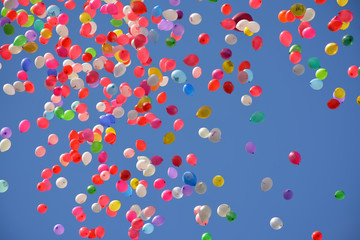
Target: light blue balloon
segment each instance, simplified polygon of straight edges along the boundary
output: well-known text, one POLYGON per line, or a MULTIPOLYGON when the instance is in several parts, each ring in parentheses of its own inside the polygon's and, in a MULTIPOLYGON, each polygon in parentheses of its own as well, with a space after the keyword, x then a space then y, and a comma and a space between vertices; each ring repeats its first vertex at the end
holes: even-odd
POLYGON ((152 11, 152 15, 155 17, 157 17, 161 16, 162 12, 162 8, 158 5, 154 7, 152 11))
POLYGON ((155 43, 159 41, 159 34, 156 30, 152 29, 149 31, 148 37, 151 41, 155 43))
POLYGON ((0 180, 0 193, 5 193, 8 189, 9 186, 7 181, 5 180, 0 180))
POLYGON ((186 74, 181 70, 174 70, 171 74, 171 79, 177 83, 185 83, 187 79, 186 74))
POLYGON ((183 87, 183 91, 186 95, 190 96, 194 95, 194 91, 195 91, 194 87, 190 84, 185 84, 183 87))
POLYGON ((55 114, 54 112, 48 112, 44 111, 43 116, 48 120, 52 120, 54 118, 55 114))
POLYGON ((150 223, 147 223, 143 225, 142 231, 146 234, 151 234, 154 230, 154 225, 150 223))
POLYGON ((244 71, 248 74, 248 78, 247 83, 250 83, 253 79, 253 72, 249 69, 244 69, 244 71))
POLYGON ((112 83, 111 82, 108 86, 107 84, 106 91, 109 95, 113 95, 112 96, 116 94, 118 90, 116 84, 112 83))
POLYGON ((124 192, 123 193, 125 196, 130 197, 132 196, 133 191, 131 186, 128 186, 127 190, 124 192))
POLYGON ((75 107, 76 109, 76 106, 81 102, 77 101, 74 101, 71 105, 71 109, 76 112, 75 107))
POLYGON ((316 78, 312 80, 311 79, 310 84, 311 88, 315 90, 319 90, 323 88, 323 81, 316 78))
POLYGON ((47 9, 46 12, 47 10, 47 15, 51 17, 58 17, 61 12, 60 8, 58 6, 54 5, 50 5, 47 9))

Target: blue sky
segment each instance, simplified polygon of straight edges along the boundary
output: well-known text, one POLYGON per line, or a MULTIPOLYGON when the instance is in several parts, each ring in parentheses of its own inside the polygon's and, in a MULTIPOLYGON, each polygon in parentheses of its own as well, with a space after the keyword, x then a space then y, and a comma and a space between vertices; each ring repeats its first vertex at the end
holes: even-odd
MULTIPOLYGON (((326 25, 341 9, 334 0, 329 0, 321 6, 312 1, 301 2, 316 11, 316 18, 310 23, 317 32, 315 39, 302 39, 297 32, 298 20, 293 23, 280 23, 277 18, 278 12, 291 6, 295 1, 264 1, 260 9, 251 9, 247 1, 228 1, 233 10, 230 17, 239 12, 249 12, 262 27, 258 34, 265 41, 261 50, 253 51, 250 38, 239 32, 231 31, 239 38, 236 45, 227 45, 223 39, 229 32, 221 27, 220 22, 227 17, 221 14, 220 7, 227 2, 189 1, 183 0, 178 7, 171 6, 167 0, 147 3, 149 12, 156 4, 164 8, 182 9, 185 18, 178 22, 185 26, 184 38, 173 48, 166 47, 165 42, 170 32, 160 32, 160 42, 147 44, 155 67, 162 57, 176 59, 177 68, 184 71, 195 90, 194 97, 183 94, 182 85, 170 80, 168 86, 159 90, 167 93, 168 99, 164 105, 154 104, 152 112, 164 122, 160 129, 127 125, 125 117, 116 120, 117 141, 115 145, 104 144, 104 149, 109 155, 108 165, 116 164, 120 170, 128 169, 134 177, 147 180, 149 184, 148 194, 143 200, 134 195, 128 199, 114 188, 119 175, 114 176, 82 205, 88 219, 83 223, 78 223, 70 210, 77 205, 74 199, 77 194, 86 191, 86 187, 91 184, 91 176, 97 172, 98 163, 95 153, 92 163, 86 167, 82 164, 71 164, 51 180, 53 187, 49 192, 37 192, 36 185, 41 179, 41 170, 59 163, 59 155, 69 150, 67 135, 72 128, 78 131, 97 125, 100 114, 94 109, 97 102, 105 99, 100 88, 90 89, 90 96, 81 102, 87 103, 90 120, 81 123, 76 117, 68 122, 54 118, 46 131, 36 127, 36 118, 42 115, 44 104, 50 100, 51 93, 44 86, 46 69, 37 70, 34 66, 28 73, 36 89, 34 95, 25 92, 10 96, 0 93, 1 109, 0 127, 9 127, 13 130, 11 150, 0 154, 0 178, 9 181, 9 191, 0 195, 0 239, 79 239, 78 230, 83 226, 90 228, 105 227, 105 239, 126 239, 130 224, 125 217, 126 212, 132 204, 156 207, 156 213, 165 216, 165 225, 157 227, 151 235, 140 233, 140 239, 200 239, 203 232, 210 232, 214 239, 242 238, 263 239, 311 239, 312 232, 321 231, 326 240, 345 239, 360 239, 358 218, 360 193, 357 189, 360 165, 357 159, 360 154, 358 136, 359 106, 355 99, 360 95, 358 78, 350 78, 347 74, 348 66, 358 65, 359 47, 359 3, 352 0, 343 8, 353 11, 354 19, 346 31, 330 32, 326 25), (162 176, 167 182, 166 190, 183 184, 180 176, 186 171, 191 171, 195 173, 199 181, 204 181, 208 187, 207 193, 164 202, 161 198, 161 191, 154 189, 151 182, 162 176), (222 66, 223 61, 220 57, 220 50, 226 47, 231 49, 235 70, 232 74, 226 74, 221 83, 231 80, 236 88, 230 96, 220 89, 216 92, 209 92, 207 86, 213 70, 222 66), (136 159, 125 159, 122 153, 125 148, 135 148, 135 139, 143 139, 148 145, 146 152, 136 151, 136 156, 163 156, 164 162, 155 169, 157 174, 147 179, 135 167, 136 159), (297 76, 292 73, 293 66, 288 57, 288 49, 279 42, 279 35, 285 29, 293 34, 293 44, 300 44, 303 48, 301 63, 306 66, 305 75, 297 76), (91 212, 91 206, 102 193, 121 201, 122 206, 115 218, 108 217, 104 210, 98 214, 91 212), (309 83, 315 76, 315 70, 310 69, 306 62, 311 57, 318 57, 322 65, 329 73, 322 90, 316 91, 310 88, 309 83), (244 60, 250 61, 254 79, 250 84, 241 85, 237 79, 237 66, 244 60), (208 225, 204 227, 196 223, 193 208, 198 205, 208 205, 214 210, 208 225), (190 53, 198 54, 203 73, 199 79, 192 79, 191 74, 192 68, 185 65, 181 60, 190 53), (329 110, 326 104, 337 86, 346 90, 346 101, 336 110, 329 110), (197 130, 202 127, 221 128, 222 139, 218 144, 199 137, 197 130), (164 145, 162 141, 164 134, 173 130, 172 125, 177 118, 183 119, 185 124, 181 131, 175 132, 176 140, 172 145, 164 145), (252 85, 262 86, 263 93, 259 98, 253 98, 253 105, 246 107, 241 104, 241 96, 247 94, 252 85), (226 202, 238 216, 237 220, 231 223, 216 214, 216 207, 226 202), (173 155, 181 155, 184 164, 178 169, 179 177, 173 180, 166 176, 173 155), (195 117, 197 109, 205 104, 212 108, 212 114, 207 120, 195 117), (268 223, 272 217, 281 217, 285 226, 279 231, 272 230, 268 223), (260 125, 249 122, 250 115, 261 110, 267 117, 260 125), (329 41, 339 44, 339 52, 333 56, 326 55, 324 49, 329 41), (292 151, 298 151, 302 157, 302 163, 297 167, 289 162, 288 155, 292 151), (262 192, 260 187, 261 179, 271 177, 275 183, 269 192, 262 192), (29 119, 32 125, 30 131, 22 134, 17 130, 19 121, 29 119), (192 26, 187 19, 194 11, 202 15, 201 25, 192 26), (346 34, 353 34, 355 41, 352 47, 342 46, 341 39, 346 34), (216 175, 223 175, 226 184, 220 188, 212 186, 212 178, 216 175), (198 158, 198 165, 192 167, 184 161, 188 153, 194 153, 198 158), (55 185, 56 178, 62 176, 67 178, 69 183, 65 189, 58 189, 55 185), (200 33, 208 33, 211 41, 206 45, 200 45, 196 40, 200 33), (47 152, 43 158, 37 158, 33 152, 38 145, 46 146, 47 152), (250 141, 257 145, 257 152, 252 156, 245 151, 245 144, 250 141), (54 146, 47 145, 47 136, 52 133, 59 135, 59 143, 54 146), (53 226, 59 223, 64 224, 65 232, 61 237, 53 233, 53 226), (168 115, 165 110, 167 105, 176 105, 180 112, 175 116, 168 115), (291 189, 295 194, 290 202, 283 199, 282 194, 285 189, 291 189), (48 212, 40 215, 35 208, 41 203, 47 204, 48 212), (346 195, 344 200, 336 200, 333 193, 342 189, 346 195)), ((19 53, 10 61, 1 60, 1 84, 17 81, 16 74, 21 69, 20 62, 26 56, 32 60, 49 51, 55 55, 54 47, 57 37, 55 33, 48 45, 40 46, 35 54, 19 53)), ((100 55, 101 49, 93 39, 85 39, 79 36, 81 6, 70 12, 59 2, 55 3, 73 19, 69 28, 73 44, 79 44, 83 48, 94 47, 100 55)), ((113 80, 112 75, 102 70, 99 75, 111 78, 118 86, 123 82, 128 82, 133 89, 143 80, 133 77, 133 68, 139 64, 133 49, 128 48, 134 60, 124 76, 113 80)), ((115 28, 110 24, 111 16, 98 13, 94 20, 98 26, 97 34, 104 34, 115 28)), ((25 29, 17 27, 13 37, 0 33, 0 44, 10 44, 16 35, 24 33, 25 29)), ((71 94, 64 102, 64 108, 69 109, 73 101, 77 100, 77 93, 73 89, 71 94)), ((126 112, 132 109, 138 99, 131 97, 124 106, 126 112)), ((91 146, 84 144, 80 147, 80 152, 89 151, 91 146)), ((158 91, 149 95, 154 101, 158 91)), ((120 28, 127 33, 127 27, 124 23, 120 28)), ((148 29, 157 28, 151 22, 148 29)), ((54 2, 44 1, 48 5, 54 2)), ((81 78, 86 79, 83 72, 81 78)))

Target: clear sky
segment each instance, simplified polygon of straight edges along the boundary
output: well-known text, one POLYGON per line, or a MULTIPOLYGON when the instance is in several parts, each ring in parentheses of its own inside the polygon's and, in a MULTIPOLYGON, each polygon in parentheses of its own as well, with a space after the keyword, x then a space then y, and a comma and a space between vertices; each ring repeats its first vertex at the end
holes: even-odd
MULTIPOLYGON (((359 78, 350 78, 347 74, 348 66, 359 65, 359 25, 360 2, 352 0, 343 8, 353 11, 354 19, 346 31, 329 32, 327 23, 343 9, 333 0, 319 6, 313 0, 300 2, 316 11, 315 19, 310 22, 317 33, 314 39, 302 39, 298 33, 299 19, 292 23, 280 23, 277 17, 279 11, 290 8, 296 1, 280 0, 264 1, 260 9, 252 9, 246 1, 227 1, 233 7, 230 17, 239 12, 248 12, 261 26, 260 32, 255 35, 263 38, 263 47, 256 52, 251 46, 251 38, 242 33, 223 29, 219 23, 226 18, 219 9, 225 1, 212 2, 206 1, 184 0, 175 8, 166 0, 156 1, 146 1, 149 17, 154 6, 159 5, 164 9, 181 9, 184 13, 184 19, 177 21, 185 26, 184 36, 172 49, 164 44, 171 32, 160 32, 160 42, 147 44, 155 68, 163 57, 176 60, 176 69, 184 70, 196 93, 191 97, 183 93, 183 85, 170 80, 167 86, 151 93, 153 113, 163 121, 160 129, 128 125, 126 115, 138 101, 133 95, 123 106, 127 113, 112 126, 117 132, 117 141, 115 145, 104 144, 104 150, 109 154, 108 165, 116 164, 120 170, 128 169, 134 177, 146 180, 149 184, 147 196, 142 199, 133 194, 130 198, 117 191, 115 185, 120 175, 113 176, 82 204, 87 217, 84 223, 77 222, 71 211, 77 204, 74 199, 78 193, 84 193, 98 167, 97 154, 93 154, 93 161, 87 166, 72 163, 50 179, 53 186, 49 192, 39 192, 35 186, 42 180, 40 171, 59 163, 59 154, 70 151, 67 135, 73 129, 78 131, 95 126, 101 113, 96 111, 95 104, 105 98, 100 87, 90 90, 89 97, 80 101, 87 104, 90 120, 81 123, 76 117, 69 122, 55 118, 50 121, 50 127, 44 131, 36 126, 36 119, 43 115, 44 107, 52 93, 45 88, 46 67, 39 70, 33 65, 28 74, 36 89, 34 94, 24 92, 11 96, 0 93, 1 118, 0 127, 12 128, 12 146, 9 151, 0 153, 0 179, 8 180, 9 190, 0 195, 0 239, 8 240, 33 239, 81 239, 78 233, 80 227, 95 228, 102 225, 105 229, 105 239, 128 239, 127 232, 130 224, 124 216, 132 204, 156 207, 156 214, 165 216, 165 225, 156 228, 150 236, 140 232, 140 239, 200 239, 204 232, 212 233, 213 239, 260 239, 297 240, 310 239, 313 231, 322 231, 325 240, 348 239, 360 239, 359 205, 360 193, 358 189, 360 164, 358 160, 360 153, 358 133, 360 116, 356 98, 360 95, 359 78), (196 194, 167 202, 161 199, 161 190, 157 190, 151 185, 156 178, 164 178, 167 184, 165 190, 184 185, 180 177, 186 171, 191 171, 209 187, 205 195, 196 194), (235 69, 232 74, 226 74, 222 82, 231 81, 235 88, 231 96, 221 89, 211 93, 207 87, 214 69, 221 68, 224 60, 220 58, 220 50, 226 47, 232 50, 235 69), (124 148, 135 148, 136 139, 146 140, 147 148, 144 152, 136 151, 136 156, 162 156, 164 161, 156 170, 155 176, 146 178, 135 168, 136 158, 126 159, 123 155, 124 148), (294 76, 287 48, 279 42, 279 33, 286 30, 293 34, 293 44, 299 44, 303 47, 301 64, 306 67, 303 76, 294 76), (120 201, 122 205, 116 217, 111 219, 104 211, 95 215, 91 210, 91 206, 102 193, 120 201), (309 57, 317 57, 329 73, 321 90, 315 91, 308 85, 316 73, 306 65, 309 57), (244 85, 237 80, 237 67, 244 60, 250 61, 255 80, 244 85), (198 205, 209 205, 213 212, 207 227, 196 224, 193 208, 198 205), (190 53, 199 55, 203 75, 195 80, 191 74, 192 69, 181 61, 190 53), (346 90, 346 99, 337 110, 329 110, 326 104, 338 86, 346 90), (199 137, 198 130, 202 127, 221 129, 222 139, 218 144, 199 137), (173 155, 179 155, 184 159, 177 179, 170 179, 166 174, 173 155), (254 85, 262 86, 263 94, 254 99, 251 106, 243 106, 240 99, 254 85), (175 133, 176 139, 172 145, 163 145, 164 133, 173 132, 173 121, 182 118, 185 124, 183 129, 175 133), (226 202, 237 215, 236 221, 230 222, 216 214, 216 207, 226 202), (212 107, 212 115, 207 119, 196 118, 196 110, 203 105, 212 107), (271 177, 274 182, 273 188, 264 194, 259 186, 264 177, 271 177), (285 226, 277 232, 268 225, 272 217, 281 217, 285 226), (296 150, 302 155, 302 161, 298 167, 289 162, 288 154, 296 150), (250 116, 257 111, 265 112, 266 120, 259 124, 249 122, 250 116), (334 56, 325 55, 325 46, 331 42, 337 43, 340 51, 334 56), (18 132, 18 122, 27 118, 31 123, 31 129, 26 133, 18 132), (196 12, 202 15, 202 23, 195 26, 189 23, 189 15, 196 12), (236 45, 227 45, 224 39, 227 33, 234 33, 239 40, 236 45), (60 175, 68 179, 68 186, 64 189, 56 188, 55 181, 60 175), (224 186, 216 189, 211 180, 216 175, 222 175, 225 180, 224 186), (191 166, 184 161, 188 153, 194 153, 198 159, 197 166, 191 166), (347 34, 354 36, 354 45, 346 48, 340 40, 347 34), (162 106, 155 101, 159 91, 165 91, 169 99, 162 106), (47 145, 47 136, 52 133, 59 135, 59 143, 54 146, 47 145), (256 143, 257 151, 253 156, 245 151, 245 144, 250 141, 256 143), (210 35, 210 44, 202 45, 196 40, 202 32, 210 35), (43 145, 47 150, 45 157, 37 158, 34 153, 35 147, 43 145), (65 226, 65 233, 61 236, 54 235, 52 228, 59 223, 65 226), (176 105, 180 112, 175 116, 168 115, 165 110, 167 105, 176 105), (292 189, 294 198, 288 201, 283 198, 284 189, 292 189), (48 206, 47 214, 39 214, 36 209, 41 202, 48 206), (344 200, 338 200, 333 196, 337 190, 343 190, 346 195, 344 200)), ((34 61, 37 56, 50 52, 56 55, 54 48, 58 37, 55 31, 48 45, 40 45, 37 53, 29 54, 24 51, 7 61, 1 59, 0 84, 17 82, 16 72, 22 69, 20 63, 25 56, 34 61)), ((56 4, 72 18, 68 26, 73 44, 79 44, 82 48, 93 47, 101 56, 101 47, 93 39, 85 39, 78 34, 81 24, 78 17, 82 11, 80 1, 74 11, 67 10, 61 2, 44 1, 45 5, 56 4)), ((133 60, 125 75, 116 79, 102 69, 100 77, 107 76, 118 86, 125 81, 134 89, 143 80, 133 76, 133 68, 140 64, 132 47, 126 46, 133 60)), ((98 26, 97 35, 116 29, 110 24, 111 16, 98 13, 94 19, 98 26)), ((22 34, 27 30, 14 23, 16 29, 13 37, 0 32, 0 44, 10 44, 16 35, 22 34)), ((70 96, 64 99, 64 109, 70 109, 71 103, 77 100, 77 91, 72 89, 70 96)), ((78 152, 90 151, 90 146, 83 143, 78 152)), ((119 29, 129 32, 125 22, 119 29)), ((156 24, 150 23, 148 29, 157 29, 156 24)), ((85 80, 85 72, 79 75, 85 80)), ((74 61, 83 63, 80 58, 74 61)))

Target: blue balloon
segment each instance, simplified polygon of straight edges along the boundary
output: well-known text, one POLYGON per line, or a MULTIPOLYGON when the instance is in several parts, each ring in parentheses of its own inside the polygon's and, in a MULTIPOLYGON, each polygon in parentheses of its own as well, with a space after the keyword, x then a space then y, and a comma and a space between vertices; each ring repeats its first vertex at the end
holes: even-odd
POLYGON ((316 78, 312 80, 311 79, 310 84, 311 88, 315 90, 319 90, 323 88, 323 81, 316 78))
POLYGON ((44 117, 48 120, 52 120, 54 118, 55 114, 54 112, 48 112, 44 111, 43 116, 44 117))
POLYGON ((115 115, 110 114, 106 114, 106 116, 109 120, 111 124, 115 124, 116 120, 117 119, 113 116, 115 115))
POLYGON ((187 79, 186 74, 181 70, 174 70, 171 74, 171 79, 177 83, 185 83, 187 79))
POLYGON ((24 71, 26 72, 30 70, 31 68, 32 63, 30 59, 28 58, 24 58, 21 62, 21 66, 24 71))
POLYGON ((159 34, 156 30, 152 29, 149 31, 148 38, 153 42, 158 42, 159 40, 159 34))
POLYGON ((183 87, 183 92, 187 95, 191 96, 193 95, 195 90, 193 86, 190 84, 185 84, 183 87))
POLYGON ((247 83, 250 83, 253 79, 253 72, 249 69, 244 69, 244 71, 248 74, 248 78, 247 83))
POLYGON ((146 234, 151 234, 154 230, 154 225, 150 223, 147 223, 143 225, 142 231, 146 234))
POLYGON ((47 71, 47 75, 50 76, 57 76, 57 70, 55 69, 48 69, 47 71))
POLYGON ((106 127, 110 127, 111 123, 109 118, 105 115, 101 115, 99 118, 99 122, 102 126, 106 127))
POLYGON ((56 5, 51 5, 47 8, 46 12, 47 10, 47 15, 51 17, 58 17, 61 12, 60 8, 56 5))
POLYGON ((74 101, 71 105, 71 109, 76 112, 75 107, 76 109, 76 106, 81 102, 77 101, 74 101))
POLYGON ((132 196, 133 191, 131 186, 128 186, 128 189, 124 192, 123 192, 125 196, 130 197, 132 196))
POLYGON ((195 174, 192 172, 188 171, 183 174, 182 179, 184 183, 191 186, 195 186, 197 182, 197 178, 195 174))
POLYGON ((118 90, 116 85, 114 83, 110 83, 108 86, 107 84, 106 91, 109 95, 113 95, 112 96, 116 94, 118 90))
POLYGON ((162 13, 162 8, 158 5, 154 7, 152 11, 152 15, 155 17, 160 17, 162 13))

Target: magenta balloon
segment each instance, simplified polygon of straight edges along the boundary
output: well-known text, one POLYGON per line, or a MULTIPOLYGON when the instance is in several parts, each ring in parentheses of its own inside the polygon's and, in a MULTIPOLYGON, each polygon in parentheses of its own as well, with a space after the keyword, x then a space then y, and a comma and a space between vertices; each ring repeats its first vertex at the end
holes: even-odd
POLYGON ((117 190, 121 192, 126 192, 128 188, 128 186, 127 182, 123 180, 119 180, 118 182, 117 180, 116 186, 117 190))
POLYGON ((30 122, 27 120, 22 120, 19 124, 19 131, 22 133, 27 132, 30 128, 30 122))
MULTIPOLYGON (((245 19, 249 21, 253 21, 253 19, 251 15, 247 13, 243 12, 239 12, 241 13, 237 13, 236 15, 233 15, 235 16, 231 19, 234 20, 236 24, 241 20, 245 19)), ((241 32, 243 31, 241 31, 236 28, 234 30, 241 32)))
POLYGON ((151 158, 151 163, 155 166, 159 165, 163 162, 163 158, 160 156, 156 155, 151 158))
POLYGON ((148 95, 150 93, 151 87, 147 84, 147 80, 142 80, 139 86, 140 87, 142 87, 145 91, 145 95, 148 95))
POLYGON ((108 160, 108 156, 106 152, 104 151, 103 151, 98 155, 98 159, 99 163, 104 163, 108 160))
POLYGON ((169 177, 173 179, 177 178, 178 174, 177 170, 173 167, 169 167, 167 172, 169 177))
POLYGON ((160 119, 156 118, 154 119, 150 122, 151 127, 155 129, 160 128, 160 127, 162 123, 162 121, 160 119))
POLYGON ((250 142, 246 143, 246 144, 245 148, 248 153, 253 154, 256 152, 256 146, 253 142, 250 142))
POLYGON ((94 140, 94 134, 92 130, 90 129, 86 129, 83 131, 83 135, 86 141, 93 142, 94 140))
POLYGON ((296 165, 299 165, 301 161, 301 156, 298 152, 294 151, 292 151, 291 153, 290 151, 289 158, 290 162, 296 165))

